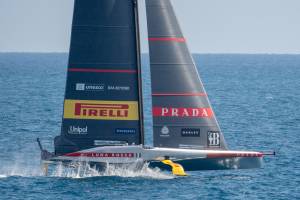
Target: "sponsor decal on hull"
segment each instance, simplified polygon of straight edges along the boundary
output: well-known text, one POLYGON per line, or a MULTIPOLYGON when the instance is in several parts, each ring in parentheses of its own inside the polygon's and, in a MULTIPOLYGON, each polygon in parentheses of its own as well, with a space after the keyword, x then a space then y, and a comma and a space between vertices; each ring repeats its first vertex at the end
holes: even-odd
POLYGON ((163 107, 153 107, 153 116, 156 117, 178 117, 197 118, 211 118, 213 115, 212 109, 210 108, 187 108, 179 107, 181 108, 163 107))
POLYGON ((70 100, 66 99, 64 106, 64 118, 71 119, 83 119, 106 120, 139 120, 138 107, 138 102, 134 101, 102 101, 80 100, 70 100))
POLYGON ((75 153, 70 153, 65 155, 65 156, 76 157, 90 157, 107 158, 131 158, 135 157, 135 153, 103 153, 89 152, 85 152, 79 153, 81 152, 77 152, 75 153))
POLYGON ((246 153, 238 152, 225 153, 227 152, 223 153, 211 153, 207 154, 207 158, 229 158, 246 157, 259 157, 259 158, 263 157, 263 154, 258 152, 244 152, 246 153))

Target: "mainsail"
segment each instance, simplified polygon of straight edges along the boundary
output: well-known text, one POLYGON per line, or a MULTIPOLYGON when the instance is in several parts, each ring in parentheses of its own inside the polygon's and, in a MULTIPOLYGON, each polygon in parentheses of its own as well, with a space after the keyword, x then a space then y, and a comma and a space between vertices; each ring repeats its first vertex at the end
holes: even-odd
POLYGON ((142 133, 141 94, 139 86, 140 81, 139 72, 140 70, 139 53, 137 5, 135 0, 75 0, 70 51, 66 86, 61 134, 55 140, 55 151, 56 155, 72 152, 97 146, 120 144, 124 143, 133 144, 139 144, 143 143, 142 133))
POLYGON ((148 25, 150 60, 152 88, 154 146, 159 147, 185 148, 198 149, 227 149, 225 141, 213 111, 211 107, 206 93, 201 81, 197 70, 186 44, 186 40, 183 36, 170 1, 168 0, 146 0, 147 21, 148 25))

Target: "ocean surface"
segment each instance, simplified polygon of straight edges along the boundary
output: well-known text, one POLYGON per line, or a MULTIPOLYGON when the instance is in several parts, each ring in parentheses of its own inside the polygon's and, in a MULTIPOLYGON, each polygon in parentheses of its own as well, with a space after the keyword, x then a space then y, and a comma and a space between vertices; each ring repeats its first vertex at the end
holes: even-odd
MULTIPOLYGON (((53 169, 48 177, 43 176, 39 162, 39 150, 35 141, 36 137, 40 137, 44 146, 48 149, 53 150, 53 138, 60 133, 60 130, 67 64, 67 54, 28 54, 0 53, 0 199, 62 199, 66 200, 87 199, 237 199, 300 199, 300 55, 194 55, 202 79, 230 149, 269 151, 274 149, 278 155, 274 157, 266 157, 264 166, 260 169, 221 171, 209 171, 189 172, 189 177, 174 177, 168 172, 150 169, 145 165, 141 171, 135 172, 129 168, 119 169, 109 168, 105 173, 98 173, 83 165, 84 171, 65 169, 60 166, 53 169)), ((151 145, 151 113, 149 69, 148 57, 144 55, 143 60, 144 92, 146 120, 146 143, 151 145)))

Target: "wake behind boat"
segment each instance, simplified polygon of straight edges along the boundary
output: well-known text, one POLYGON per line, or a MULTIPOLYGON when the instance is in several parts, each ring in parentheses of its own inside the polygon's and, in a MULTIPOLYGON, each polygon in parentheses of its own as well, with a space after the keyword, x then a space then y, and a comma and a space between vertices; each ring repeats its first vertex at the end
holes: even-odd
POLYGON ((40 146, 42 153, 42 162, 46 164, 50 163, 87 162, 101 165, 106 163, 119 165, 137 162, 149 162, 151 167, 156 167, 172 170, 175 175, 185 175, 185 170, 234 169, 257 168, 261 166, 264 153, 253 151, 235 151, 229 150, 205 91, 196 67, 186 44, 186 40, 183 36, 171 4, 169 0, 146 0, 152 92, 153 134, 154 147, 144 147, 144 139, 142 82, 138 10, 138 0, 93 0, 85 1, 75 0, 71 42, 68 68, 61 134, 54 139, 55 153, 49 153, 40 146))

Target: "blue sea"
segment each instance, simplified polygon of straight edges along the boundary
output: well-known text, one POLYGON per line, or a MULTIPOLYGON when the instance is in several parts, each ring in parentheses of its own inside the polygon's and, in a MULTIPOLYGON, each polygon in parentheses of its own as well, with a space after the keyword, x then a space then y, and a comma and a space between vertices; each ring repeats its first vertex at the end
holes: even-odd
MULTIPOLYGON (((48 177, 43 176, 40 168, 39 149, 35 141, 36 137, 40 137, 44 146, 48 149, 53 150, 53 139, 60 131, 68 54, 59 54, 1 53, 0 58, 0 199, 62 199, 66 200, 87 199, 217 199, 300 199, 300 55, 282 55, 200 54, 194 55, 200 74, 230 149, 269 151, 274 149, 278 155, 274 157, 265 157, 265 163, 262 169, 219 171, 206 171, 190 172, 188 177, 174 177, 168 172, 150 169, 146 166, 139 172, 133 171, 129 168, 123 169, 110 168, 106 173, 98 174, 89 169, 83 173, 64 169, 60 166, 54 168, 48 177)), ((143 55, 143 75, 145 107, 146 143, 151 145, 151 113, 149 67, 148 57, 143 55)))

